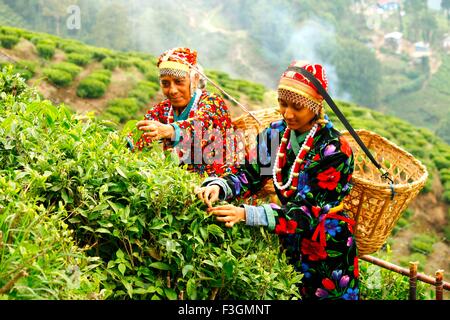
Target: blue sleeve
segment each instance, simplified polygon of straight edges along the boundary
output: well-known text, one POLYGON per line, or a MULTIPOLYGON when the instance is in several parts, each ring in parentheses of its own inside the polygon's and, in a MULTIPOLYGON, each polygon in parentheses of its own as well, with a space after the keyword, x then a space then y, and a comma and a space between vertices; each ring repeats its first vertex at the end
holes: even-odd
POLYGON ((178 124, 174 123, 169 124, 174 128, 175 132, 175 137, 173 141, 173 147, 175 147, 180 142, 181 136, 181 130, 178 124))

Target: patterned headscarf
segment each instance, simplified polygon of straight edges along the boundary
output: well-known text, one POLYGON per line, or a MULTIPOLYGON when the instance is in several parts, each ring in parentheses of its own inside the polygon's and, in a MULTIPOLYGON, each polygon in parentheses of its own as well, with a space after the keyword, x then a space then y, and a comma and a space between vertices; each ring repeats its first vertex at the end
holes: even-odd
POLYGON ((160 72, 160 76, 168 75, 173 76, 177 78, 184 78, 188 73, 189 75, 190 68, 189 64, 193 65, 197 65, 197 52, 188 48, 179 47, 171 49, 163 53, 159 58, 157 64, 159 68, 160 72))
MULTIPOLYGON (((305 106, 312 110, 315 114, 319 115, 321 111, 323 98, 318 92, 316 88, 309 80, 299 73, 292 71, 285 71, 281 77, 278 88, 278 95, 281 99, 305 106)), ((302 68, 313 74, 321 83, 326 91, 328 88, 328 81, 323 67, 318 64, 310 64, 304 61, 293 61, 289 66, 289 67, 293 66, 302 68)))

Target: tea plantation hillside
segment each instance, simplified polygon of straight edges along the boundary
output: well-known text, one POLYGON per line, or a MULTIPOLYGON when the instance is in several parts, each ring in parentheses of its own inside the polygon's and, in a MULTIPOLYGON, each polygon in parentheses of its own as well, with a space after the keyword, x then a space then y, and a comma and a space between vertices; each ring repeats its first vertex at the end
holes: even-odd
MULTIPOLYGON (((130 119, 141 118, 145 111, 156 101, 163 96, 158 95, 159 87, 159 76, 156 64, 156 58, 148 54, 133 52, 122 52, 90 46, 74 40, 59 38, 52 35, 33 32, 5 26, 0 26, 0 61, 4 60, 3 65, 13 62, 15 72, 19 72, 29 83, 36 85, 44 97, 56 103, 64 103, 74 110, 81 112, 87 112, 91 111, 105 119, 109 119, 122 124, 130 119)), ((251 104, 262 103, 267 89, 262 85, 239 79, 232 79, 224 72, 206 69, 206 73, 209 78, 220 85, 237 99, 242 99, 251 104)), ((208 89, 213 92, 220 93, 217 89, 210 85, 208 89)), ((232 108, 231 112, 239 112, 238 107, 232 108)))
MULTIPOLYGON (((162 155, 157 146, 141 154, 128 153, 123 139, 133 119, 140 119, 147 108, 161 98, 155 56, 136 52, 126 53, 88 46, 80 42, 3 26, 0 30, 0 57, 5 67, 0 78, 0 297, 10 299, 230 299, 298 299, 294 287, 301 279, 278 253, 278 240, 264 231, 241 227, 228 230, 206 215, 202 206, 191 193, 201 179, 178 167, 171 157, 162 155), (24 80, 39 91, 28 88, 24 80)), ((337 100, 338 105, 354 127, 375 131, 411 153, 426 165, 430 176, 422 193, 401 218, 388 244, 397 252, 391 259, 403 265, 412 260, 421 261, 420 272, 431 262, 444 269, 450 268, 450 210, 450 146, 427 129, 418 128, 400 119, 337 100), (406 248, 396 251, 399 244, 406 248)), ((260 85, 245 80, 231 79, 225 72, 208 70, 209 77, 251 109, 275 106, 275 94, 260 85)), ((386 275, 386 282, 398 289, 372 295, 372 290, 362 290, 366 298, 382 299, 407 297, 406 286, 402 279, 386 275)), ((339 129, 344 128, 328 108, 332 120, 339 129)), ((230 102, 232 114, 237 116, 241 111, 230 102)), ((370 278, 363 262, 361 269, 363 277, 370 278)))
POLYGON ((205 213, 205 208, 195 196, 193 190, 200 181, 199 177, 178 166, 169 154, 164 154, 157 148, 141 153, 132 153, 125 147, 123 134, 109 128, 94 118, 81 120, 64 106, 55 106, 26 87, 21 78, 5 70, 0 76, 0 297, 10 299, 209 299, 286 299, 298 298, 295 287, 301 278, 278 252, 278 239, 262 230, 240 227, 226 230, 205 213))

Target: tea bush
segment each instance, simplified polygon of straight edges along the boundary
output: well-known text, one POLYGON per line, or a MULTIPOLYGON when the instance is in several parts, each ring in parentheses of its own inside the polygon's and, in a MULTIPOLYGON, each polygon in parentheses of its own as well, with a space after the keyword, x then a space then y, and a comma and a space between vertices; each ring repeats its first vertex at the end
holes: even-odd
POLYGON ((109 85, 111 81, 111 71, 104 69, 97 69, 99 70, 94 70, 88 77, 89 79, 93 79, 98 80, 102 82, 106 85, 109 85))
POLYGON ((433 245, 436 241, 434 237, 427 234, 417 234, 412 240, 410 244, 410 247, 411 251, 419 253, 426 255, 429 255, 433 250, 433 245))
MULTIPOLYGON (((6 73, 0 80, 1 97, 0 122, 0 178, 13 185, 12 190, 21 190, 20 197, 23 201, 39 208, 39 213, 48 212, 56 227, 64 229, 63 219, 81 251, 73 251, 82 256, 84 252, 90 259, 80 258, 77 271, 81 272, 80 295, 87 291, 98 292, 96 284, 100 283, 100 298, 112 299, 294 299, 299 298, 296 286, 302 277, 287 263, 285 255, 279 252, 278 238, 262 229, 239 226, 229 229, 215 223, 214 219, 206 214, 204 205, 196 197, 193 190, 202 179, 179 166, 169 153, 161 151, 156 143, 151 149, 132 154, 125 146, 124 137, 130 127, 118 132, 89 116, 81 117, 73 114, 63 105, 56 107, 48 101, 42 101, 26 87, 21 79, 6 73)), ((63 283, 62 269, 70 279, 74 256, 68 255, 67 259, 58 260, 60 273, 55 277, 50 265, 44 264, 41 271, 46 279, 54 278, 57 283, 63 283)), ((41 222, 33 224, 52 234, 48 241, 57 242, 55 237, 64 237, 69 243, 71 234, 52 229, 43 217, 41 222)), ((12 221, 10 211, 0 210, 2 221, 12 221)), ((33 284, 26 282, 29 278, 24 276, 20 283, 25 283, 23 290, 33 290, 33 284)), ((55 247, 55 253, 68 252, 71 246, 59 243, 53 245, 65 248, 58 251, 55 247)), ((48 294, 51 299, 78 294, 73 292, 65 295, 48 294)), ((11 224, 7 224, 2 230, 11 230, 11 224)), ((9 291, 6 296, 14 298, 13 291, 9 291)), ((59 290, 56 284, 53 290, 59 290)))
POLYGON ((36 48, 39 55, 40 56, 45 59, 49 60, 54 56, 56 47, 54 43, 44 42, 39 42, 36 44, 36 48))
POLYGON ((145 104, 149 103, 149 100, 153 98, 155 96, 159 89, 159 85, 153 82, 145 81, 140 81, 142 82, 138 82, 134 89, 131 90, 128 95, 131 98, 136 98, 140 104, 140 106, 144 106, 145 104))
POLYGON ((51 69, 55 69, 63 71, 69 73, 73 80, 81 71, 83 69, 75 64, 68 62, 60 62, 58 63, 57 63, 50 65, 51 69))
POLYGON ((105 94, 107 87, 103 82, 96 79, 87 78, 82 80, 81 80, 77 88, 77 96, 81 97, 82 98, 99 98, 103 96, 105 94))
POLYGON ((110 82, 111 75, 111 71, 103 69, 99 69, 92 72, 92 73, 82 80, 80 82, 77 89, 77 96, 84 98, 98 98, 102 97, 105 93, 110 82))
POLYGON ((116 98, 108 102, 107 107, 104 113, 102 113, 102 119, 107 119, 119 122, 124 123, 132 118, 135 113, 139 110, 139 104, 136 98, 116 98))
POLYGON ((20 40, 20 38, 16 36, 8 35, 0 35, 0 42, 1 46, 7 49, 12 49, 20 40))
POLYGON ((51 83, 58 87, 64 87, 69 86, 73 79, 70 73, 61 70, 48 68, 46 68, 42 70, 44 74, 51 83))
POLYGON ((92 56, 90 54, 82 53, 71 53, 67 55, 67 60, 70 62, 75 64, 79 66, 84 66, 88 64, 91 60, 92 56))
POLYGON ((107 57, 102 60, 102 64, 104 68, 112 71, 119 66, 119 61, 115 59, 108 57, 107 57))

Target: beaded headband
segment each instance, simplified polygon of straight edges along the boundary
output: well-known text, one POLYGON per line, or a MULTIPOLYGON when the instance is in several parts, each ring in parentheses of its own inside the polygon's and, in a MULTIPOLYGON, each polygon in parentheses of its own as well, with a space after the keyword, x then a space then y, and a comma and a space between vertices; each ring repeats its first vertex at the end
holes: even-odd
POLYGON ((184 78, 189 73, 190 69, 190 65, 195 65, 197 61, 197 53, 194 49, 192 52, 189 48, 184 48, 180 47, 171 49, 165 52, 159 57, 157 65, 160 70, 160 76, 169 75, 178 78, 184 78))
MULTIPOLYGON (((319 115, 322 108, 323 97, 318 92, 314 85, 306 78, 302 75, 294 71, 285 71, 282 75, 279 83, 278 90, 279 98, 298 104, 302 105, 308 108, 316 114, 319 115)), ((302 61, 294 61, 289 65, 302 68, 312 73, 321 83, 326 91, 327 89, 328 81, 326 77, 325 71, 321 65, 317 64, 312 64, 302 61)))

